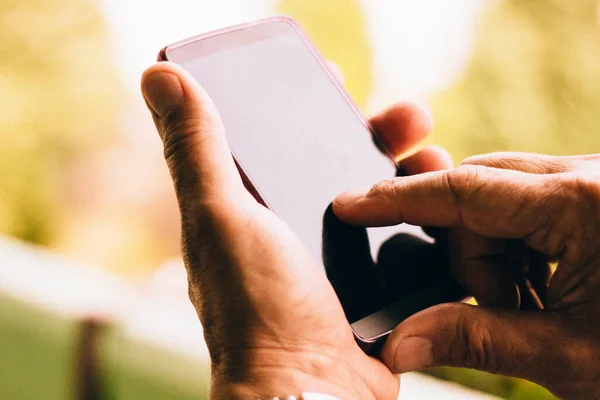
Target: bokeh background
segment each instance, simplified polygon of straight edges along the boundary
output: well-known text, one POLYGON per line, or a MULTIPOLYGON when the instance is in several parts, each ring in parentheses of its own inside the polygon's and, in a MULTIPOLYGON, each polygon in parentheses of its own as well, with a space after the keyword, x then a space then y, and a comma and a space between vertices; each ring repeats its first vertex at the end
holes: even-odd
MULTIPOLYGON (((472 154, 503 150, 567 154, 600 152, 600 95, 600 0, 212 0, 0 0, 0 343, 0 399, 108 398, 113 399, 192 399, 206 395, 208 367, 201 329, 186 298, 185 281, 179 255, 179 217, 159 141, 138 90, 141 72, 154 61, 159 48, 174 41, 228 25, 277 14, 288 14, 299 21, 325 57, 340 65, 348 90, 366 115, 402 99, 428 104, 435 119, 434 137, 426 140, 447 147, 456 162, 472 154)), ((438 369, 428 374, 504 398, 517 399, 553 398, 542 389, 523 381, 456 369, 438 369)), ((429 377, 407 379, 406 392, 435 393, 438 387, 468 396, 456 385, 444 385, 429 377)))

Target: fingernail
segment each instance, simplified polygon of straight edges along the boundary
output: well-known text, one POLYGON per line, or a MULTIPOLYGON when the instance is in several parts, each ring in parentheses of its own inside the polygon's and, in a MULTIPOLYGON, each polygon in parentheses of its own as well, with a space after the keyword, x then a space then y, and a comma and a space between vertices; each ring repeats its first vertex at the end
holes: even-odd
POLYGON ((353 190, 344 192, 338 195, 335 199, 335 203, 340 206, 344 206, 349 205, 355 203, 361 199, 366 196, 370 188, 363 188, 365 189, 353 190))
POLYGON ((394 372, 399 373, 424 369, 433 366, 433 346, 431 341, 420 337, 410 337, 402 340, 396 348, 394 355, 394 372))
POLYGON ((172 73, 157 71, 147 76, 143 83, 142 91, 145 98, 154 113, 160 117, 165 115, 183 102, 184 96, 184 92, 178 77, 172 73))

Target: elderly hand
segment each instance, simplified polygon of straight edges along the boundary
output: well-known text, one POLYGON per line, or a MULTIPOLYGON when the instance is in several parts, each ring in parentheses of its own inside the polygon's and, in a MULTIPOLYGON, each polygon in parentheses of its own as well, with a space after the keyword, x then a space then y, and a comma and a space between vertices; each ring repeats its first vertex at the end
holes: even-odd
MULTIPOLYGON (((245 189, 231 157, 223 126, 214 105, 200 86, 181 67, 168 63, 160 63, 146 70, 142 80, 142 90, 164 144, 164 154, 173 179, 181 213, 183 237, 183 253, 188 275, 190 297, 199 314, 212 360, 212 399, 264 397, 309 392, 321 392, 347 399, 396 399, 399 387, 398 379, 379 361, 364 354, 357 345, 339 302, 320 265, 312 259, 293 232, 270 211, 259 204, 245 189)), ((430 128, 429 116, 413 106, 395 106, 371 121, 389 149, 396 154, 403 153, 426 135, 430 128)), ((409 174, 448 167, 448 154, 436 148, 426 148, 409 159, 405 167, 409 174)))
POLYGON ((403 223, 450 228, 448 242, 455 276, 485 306, 477 307, 458 303, 435 306, 408 318, 395 329, 384 346, 382 358, 394 373, 445 365, 466 367, 529 379, 544 386, 562 399, 599 399, 598 383, 600 379, 600 156, 558 157, 512 153, 502 153, 467 159, 459 168, 408 177, 397 178, 377 184, 367 191, 341 194, 334 203, 334 211, 339 218, 351 224, 377 226, 403 223), (517 311, 524 289, 516 290, 519 279, 525 275, 541 296, 546 309, 535 311, 517 311), (548 261, 558 261, 556 272, 550 278, 548 261))

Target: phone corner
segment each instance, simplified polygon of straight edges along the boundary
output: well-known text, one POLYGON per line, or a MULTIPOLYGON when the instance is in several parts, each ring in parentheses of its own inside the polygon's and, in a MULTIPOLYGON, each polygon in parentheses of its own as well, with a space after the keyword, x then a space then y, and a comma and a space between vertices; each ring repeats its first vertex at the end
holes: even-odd
POLYGON ((280 22, 285 22, 292 25, 298 25, 297 21, 290 16, 291 15, 283 14, 278 14, 276 15, 268 18, 268 20, 275 22, 279 21, 280 22))
POLYGON ((384 335, 375 339, 363 339, 353 330, 355 341, 361 350, 366 354, 370 356, 378 357, 388 335, 384 335))
POLYGON ((284 23, 288 24, 290 27, 297 31, 302 31, 302 27, 300 25, 298 21, 291 16, 286 14, 278 14, 273 16, 272 16, 265 19, 262 21, 269 23, 278 23, 276 22, 284 23))
POLYGON ((157 62, 161 62, 168 61, 167 54, 167 50, 169 46, 165 46, 158 52, 157 57, 157 62))

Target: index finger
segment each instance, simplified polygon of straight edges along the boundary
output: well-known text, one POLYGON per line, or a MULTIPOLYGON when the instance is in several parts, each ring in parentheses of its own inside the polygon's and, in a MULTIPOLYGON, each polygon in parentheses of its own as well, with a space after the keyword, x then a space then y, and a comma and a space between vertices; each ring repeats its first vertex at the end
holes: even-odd
POLYGON ((551 189, 546 175, 537 175, 514 171, 469 165, 453 169, 427 173, 414 176, 396 178, 379 183, 365 191, 344 193, 337 197, 333 204, 336 215, 347 223, 358 225, 377 226, 393 225, 404 223, 425 226, 453 227, 462 226, 482 235, 493 237, 512 238, 522 238, 540 227, 547 211, 540 210, 540 199, 547 198, 551 189))

